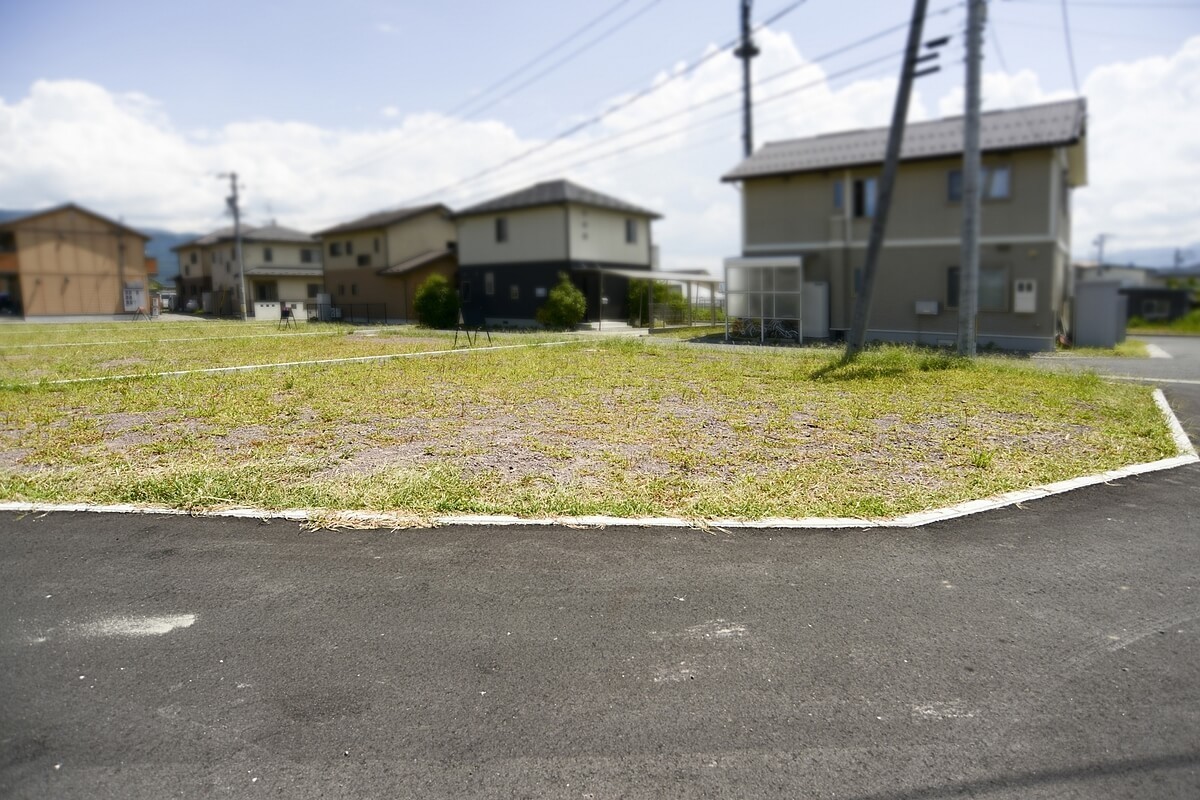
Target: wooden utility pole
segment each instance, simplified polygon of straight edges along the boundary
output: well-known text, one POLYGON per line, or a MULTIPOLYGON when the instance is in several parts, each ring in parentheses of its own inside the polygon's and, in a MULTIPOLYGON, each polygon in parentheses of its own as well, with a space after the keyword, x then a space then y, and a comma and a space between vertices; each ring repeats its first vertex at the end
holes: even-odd
POLYGON ((981 72, 983 29, 986 12, 986 0, 967 0, 968 12, 963 158, 962 206, 963 214, 959 276, 958 321, 957 351, 960 356, 973 357, 977 354, 977 337, 976 322, 978 307, 979 265, 979 241, 981 233, 981 155, 980 150, 981 72))
POLYGON ((234 220, 235 258, 237 262, 239 274, 239 313, 242 320, 248 319, 241 231, 240 226, 240 211, 237 178, 237 172, 232 172, 227 174, 223 174, 218 177, 229 177, 231 184, 231 194, 226 200, 234 220))
MULTIPOLYGON (((915 0, 902 72, 889 134, 883 171, 880 181, 877 205, 874 214, 861 288, 855 304, 850 335, 845 358, 853 358, 865 345, 873 291, 896 177, 913 82, 919 76, 916 72, 917 63, 926 59, 918 56, 928 0, 915 0)), ((932 67, 919 73, 926 74, 938 68, 932 67)), ((853 196, 845 199, 853 203, 853 196)))

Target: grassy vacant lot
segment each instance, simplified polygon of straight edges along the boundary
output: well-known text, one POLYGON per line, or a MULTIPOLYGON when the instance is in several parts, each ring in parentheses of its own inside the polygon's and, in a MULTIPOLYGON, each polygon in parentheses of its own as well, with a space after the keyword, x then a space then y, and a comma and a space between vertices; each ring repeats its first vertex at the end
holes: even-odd
POLYGON ((1127 329, 1130 333, 1145 334, 1171 334, 1200 335, 1200 310, 1195 310, 1184 316, 1169 323, 1149 321, 1137 317, 1130 319, 1127 329))
MULTIPOLYGON (((851 366, 839 366, 836 351, 729 349, 578 337, 566 345, 393 360, 61 385, 16 380, 155 367, 187 368, 194 362, 247 363, 445 348, 445 336, 401 328, 373 338, 334 329, 328 336, 227 339, 209 343, 175 341, 186 331, 166 324, 135 329, 158 333, 156 341, 36 349, 38 356, 20 361, 32 328, 0 329, 0 354, 6 378, 0 392, 0 498, 22 500, 120 502, 199 508, 238 506, 384 510, 420 518, 449 513, 676 515, 694 518, 831 515, 878 518, 1176 454, 1167 428, 1144 386, 1105 384, 1093 376, 1046 374, 997 357, 966 363, 952 357, 898 348, 873 351, 851 366)), ((126 326, 87 331, 93 342, 146 337, 126 326)), ((65 329, 47 332, 38 343, 83 341, 65 329)), ((268 329, 206 325, 204 333, 227 335, 268 329)), ((556 337, 503 334, 496 344, 545 341, 556 337)))

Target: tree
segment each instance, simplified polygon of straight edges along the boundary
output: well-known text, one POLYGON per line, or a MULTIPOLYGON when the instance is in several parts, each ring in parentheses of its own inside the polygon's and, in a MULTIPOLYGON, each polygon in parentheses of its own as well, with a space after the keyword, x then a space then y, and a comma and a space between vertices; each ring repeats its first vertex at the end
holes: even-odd
POLYGON ((434 274, 421 284, 415 293, 414 306, 419 322, 423 325, 434 328, 452 328, 457 324, 459 307, 457 294, 446 278, 439 274, 434 274))
POLYGON ((551 289, 545 302, 536 312, 537 321, 547 328, 567 329, 572 328, 582 320, 586 313, 586 299, 582 292, 572 283, 566 272, 559 272, 559 284, 551 289))

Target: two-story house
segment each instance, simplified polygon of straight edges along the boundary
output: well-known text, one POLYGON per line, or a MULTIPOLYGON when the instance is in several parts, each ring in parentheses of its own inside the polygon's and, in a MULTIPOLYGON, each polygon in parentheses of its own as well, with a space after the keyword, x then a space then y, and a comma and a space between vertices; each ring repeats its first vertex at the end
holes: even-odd
POLYGON ((627 320, 629 272, 651 271, 653 256, 651 221, 662 218, 659 214, 565 180, 548 181, 465 209, 455 214, 458 230, 459 292, 465 315, 494 324, 534 326, 536 310, 544 303, 550 289, 558 283, 558 273, 565 271, 587 299, 587 320, 627 320))
POLYGON ((321 251, 319 243, 312 235, 272 223, 262 226, 241 225, 242 249, 242 269, 238 266, 236 237, 233 226, 226 226, 172 248, 179 260, 179 305, 184 308, 189 300, 196 299, 196 306, 215 314, 233 314, 241 308, 242 272, 246 280, 247 313, 253 315, 255 302, 302 304, 315 299, 323 283, 321 251))
POLYGON ((75 204, 66 204, 3 222, 0 226, 0 312, 23 315, 27 319, 71 317, 104 318, 110 319, 149 309, 149 276, 157 272, 157 261, 146 257, 145 249, 149 236, 75 204))
MULTIPOLYGON (((801 308, 812 309, 812 297, 826 298, 816 310, 820 331, 803 322, 806 336, 842 338, 848 330, 862 276, 888 132, 882 128, 769 143, 722 178, 741 185, 743 228, 741 257, 726 261, 730 316, 757 318, 798 328, 801 308)), ((1026 351, 1053 350, 1057 333, 1070 333, 1071 190, 1087 184, 1085 100, 1078 99, 983 114, 981 123, 982 173, 982 226, 977 327, 979 344, 1026 351)), ((962 216, 961 204, 963 120, 959 117, 907 125, 868 328, 868 339, 950 346, 956 339, 962 216)))
POLYGON ((453 284, 457 267, 455 240, 456 233, 450 210, 441 203, 379 212, 317 232, 324 253, 325 289, 345 319, 360 316, 398 321, 415 320, 414 302, 416 291, 432 274, 442 274, 453 284))

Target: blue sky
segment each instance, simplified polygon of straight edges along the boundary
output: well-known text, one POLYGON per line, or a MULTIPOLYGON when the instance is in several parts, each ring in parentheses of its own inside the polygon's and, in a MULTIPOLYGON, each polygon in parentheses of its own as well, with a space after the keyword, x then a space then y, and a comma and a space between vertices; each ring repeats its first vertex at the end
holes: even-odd
MULTIPOLYGON (((0 0, 0 146, 0 207, 25 207, 75 199, 136 223, 191 231, 220 223, 222 193, 210 173, 231 168, 242 172, 251 214, 309 228, 393 205, 511 157, 737 35, 738 0, 513 0, 509 2, 231 2, 0 0), (585 23, 607 12, 606 19, 544 62, 543 67, 616 25, 620 28, 581 55, 465 123, 451 110, 585 23)), ((711 265, 737 248, 735 197, 717 179, 740 157, 738 118, 734 117, 596 166, 567 169, 570 176, 660 209, 666 215, 659 238, 667 265, 711 265)), ((1085 92, 1094 77, 1097 114, 1116 117, 1131 75, 1159 74, 1150 67, 1164 60, 1157 109, 1172 109, 1185 97, 1192 61, 1187 43, 1200 35, 1200 0, 1075 0, 1069 4, 1076 68, 1085 92)), ((1074 94, 1058 0, 992 0, 985 62, 992 108, 1074 94)), ((902 30, 826 64, 803 79, 826 84, 761 110, 765 139, 885 122, 890 113, 896 66, 888 62, 838 79, 837 72, 902 47, 902 30)), ((755 63, 759 76, 809 59, 906 20, 911 3, 879 0, 810 0, 760 34, 765 55, 755 63)), ((582 146, 736 86, 736 63, 724 54, 703 70, 571 140, 582 146)), ((1106 230, 1141 247, 1200 241, 1200 231, 1183 228, 1148 205, 1111 219, 1103 216, 1104 192, 1088 189, 1097 199, 1092 227, 1077 232, 1077 253, 1095 231, 1106 230)), ((920 82, 914 119, 950 113, 963 72, 961 36, 943 52, 943 73, 920 82)), ((542 176, 531 162, 529 171, 466 187, 444 198, 452 205, 514 188, 542 176)), ((927 37, 960 31, 966 13, 961 4, 932 2, 927 37)), ((791 4, 788 0, 757 1, 756 20, 791 4)), ((1185 142, 1169 143, 1171 152, 1196 160, 1185 142)), ((1111 147, 1098 147, 1092 157, 1117 159, 1111 147)), ((1093 163, 1093 176, 1104 178, 1104 166, 1093 163)))

